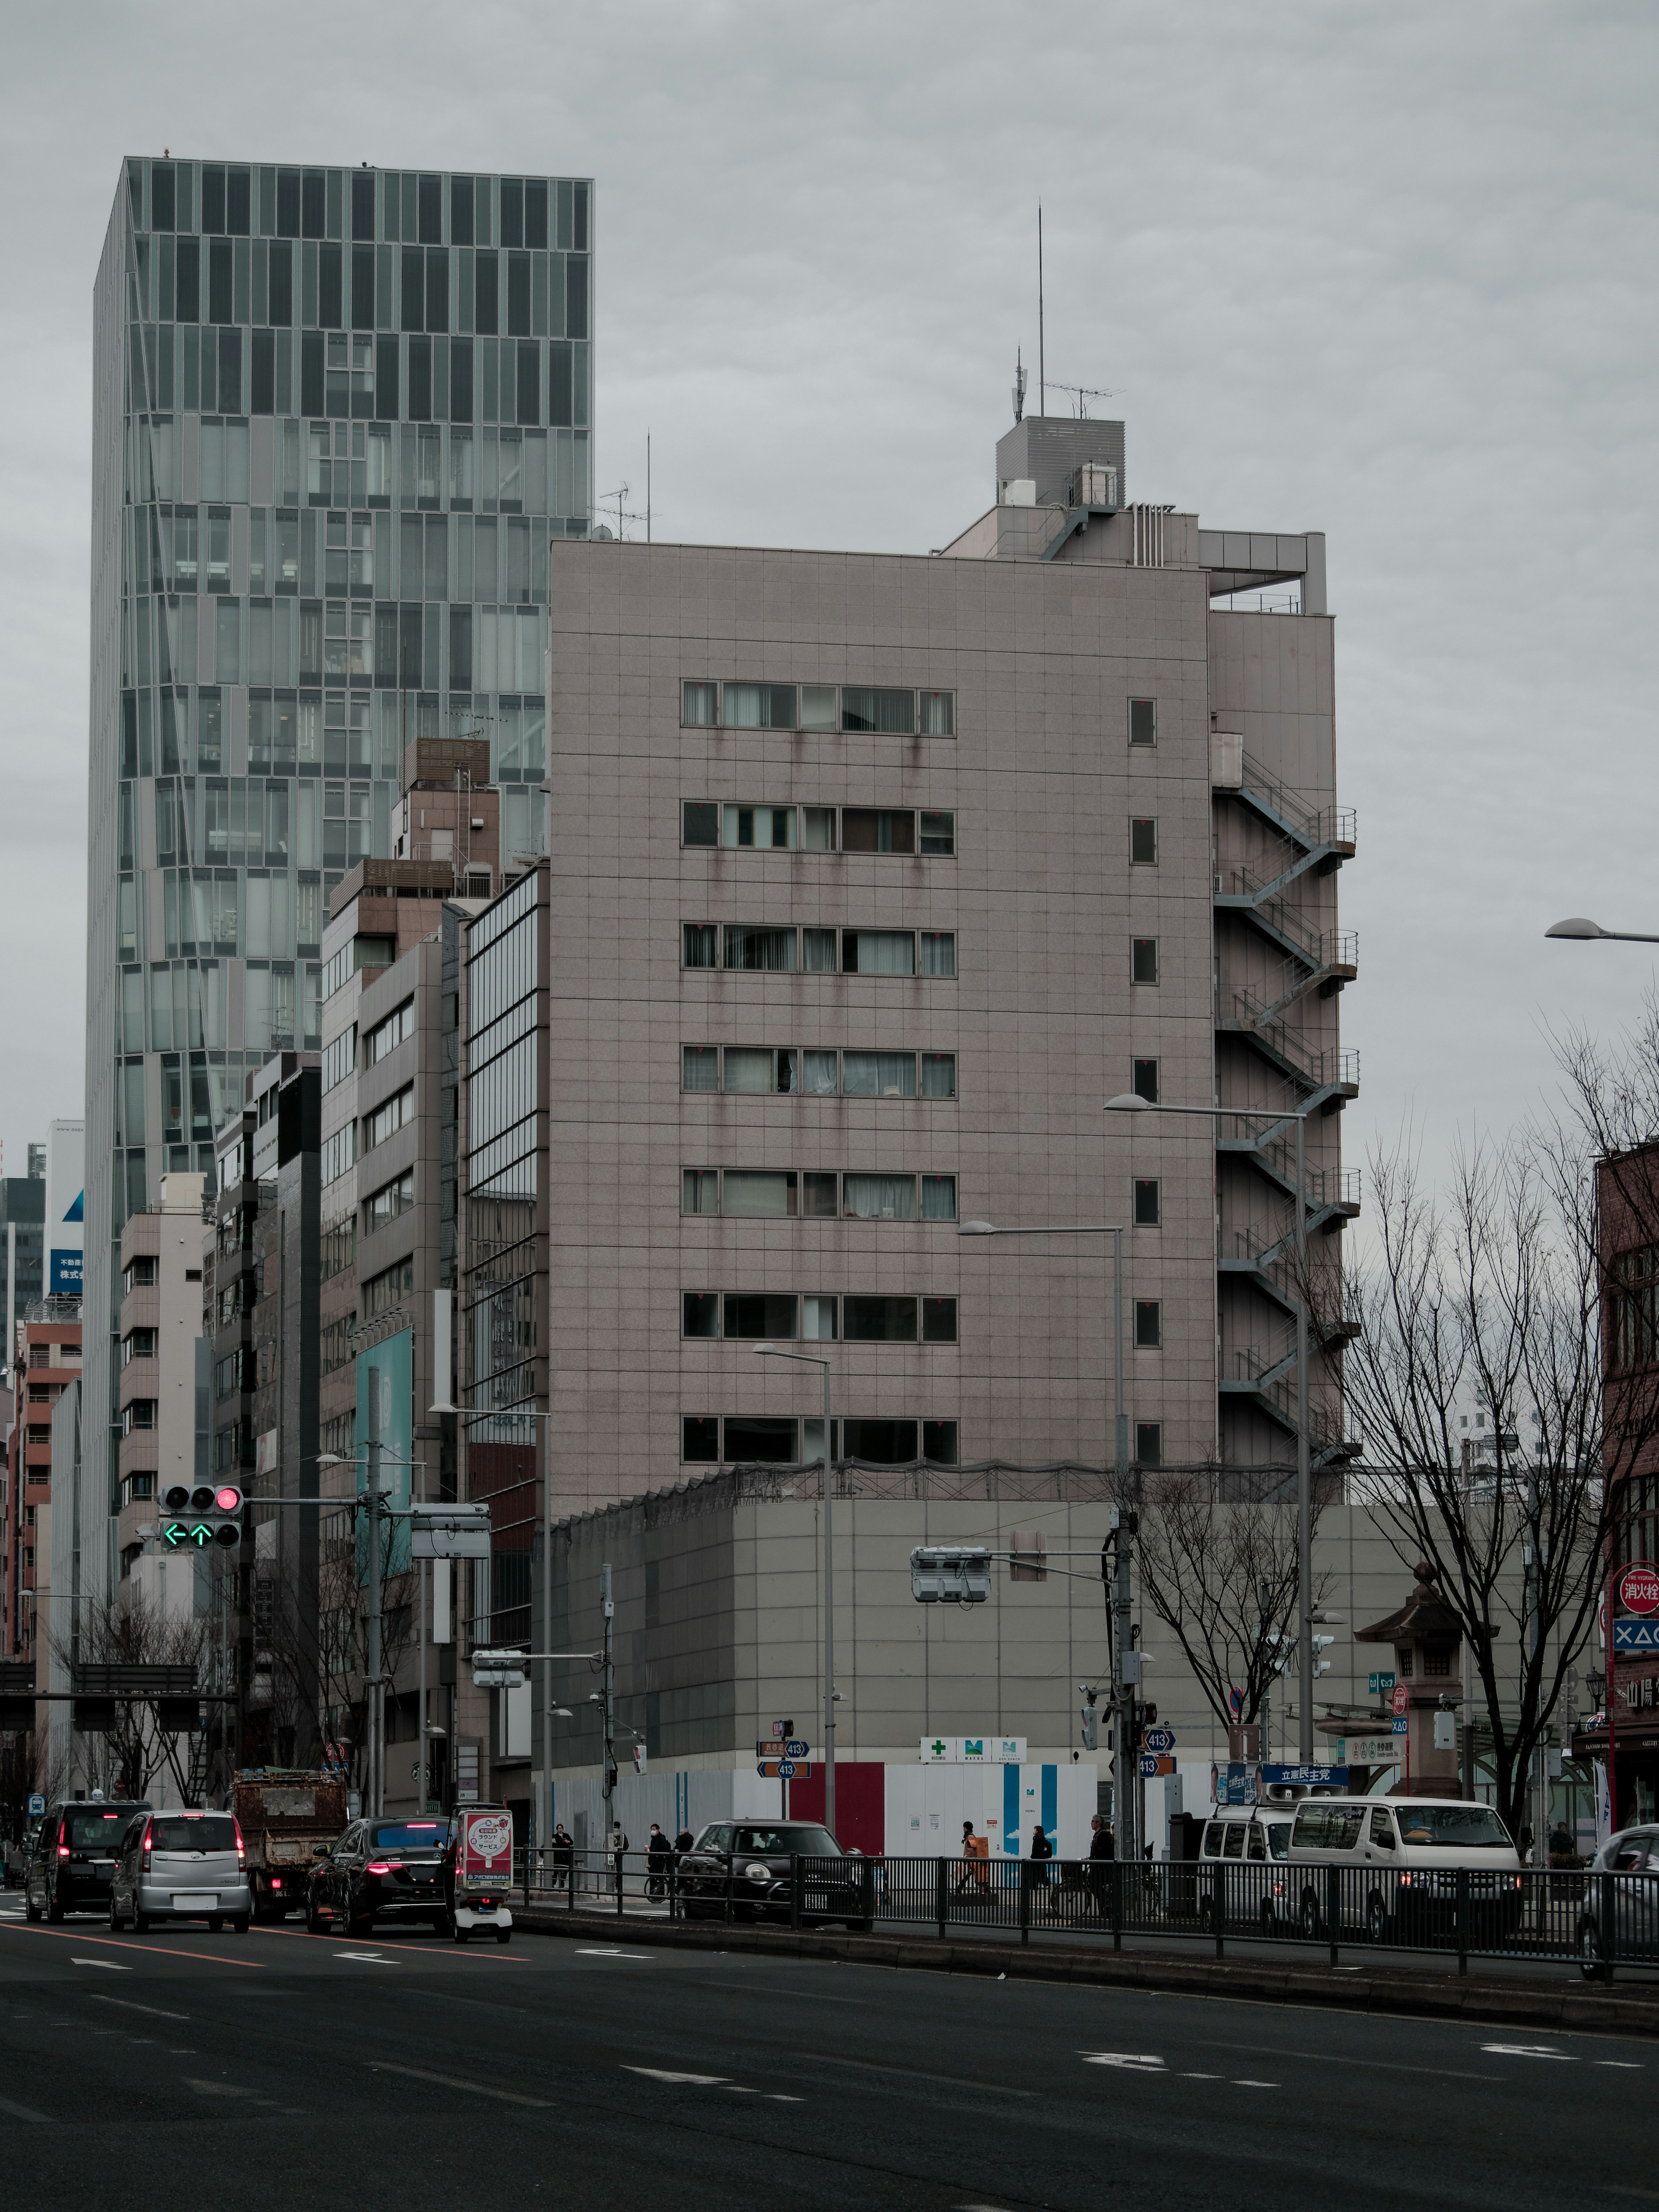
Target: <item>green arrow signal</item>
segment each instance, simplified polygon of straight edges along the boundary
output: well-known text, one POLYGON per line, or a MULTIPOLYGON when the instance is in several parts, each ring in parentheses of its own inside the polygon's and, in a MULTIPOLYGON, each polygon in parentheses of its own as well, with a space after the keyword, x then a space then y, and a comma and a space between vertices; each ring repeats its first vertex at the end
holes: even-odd
POLYGON ((188 1533, 180 1523, 169 1523, 165 1526, 161 1532, 163 1540, 170 1547, 176 1548, 179 1542, 186 1538, 188 1533))

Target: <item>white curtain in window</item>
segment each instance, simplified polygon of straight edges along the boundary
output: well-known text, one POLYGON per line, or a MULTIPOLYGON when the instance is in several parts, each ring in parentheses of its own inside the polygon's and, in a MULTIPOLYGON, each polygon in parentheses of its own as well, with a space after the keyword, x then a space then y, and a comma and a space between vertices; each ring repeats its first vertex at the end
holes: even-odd
POLYGON ((915 1095, 915 1056, 908 1053, 847 1052, 843 1054, 843 1093, 848 1096, 910 1097, 915 1095))
POLYGON ((953 933, 923 933, 921 936, 921 971, 923 975, 952 977, 956 975, 955 957, 955 939, 953 933))
POLYGON ((762 727, 763 688, 756 684, 728 683, 724 687, 724 721, 726 727, 762 727))
POLYGON ((933 1220, 954 1220, 957 1217, 955 1176, 933 1176, 922 1177, 922 1218, 933 1220))
POLYGON ((775 1087, 775 1054, 768 1049, 726 1048, 725 1052, 724 1089, 729 1092, 769 1093, 775 1087))
POLYGON ((860 931, 856 933, 858 974, 898 975, 915 974, 915 938, 909 931, 860 931))
POLYGON ((913 1219, 916 1218, 915 1179, 911 1176, 848 1175, 843 1177, 845 1214, 860 1219, 913 1219))
POLYGON ((834 1096, 837 1090, 836 1056, 835 1053, 807 1051, 804 1056, 803 1091, 808 1096, 834 1096))
POLYGON ((727 1170, 724 1176, 723 1210, 726 1214, 742 1217, 783 1218, 793 1213, 794 1177, 792 1173, 775 1171, 727 1170))

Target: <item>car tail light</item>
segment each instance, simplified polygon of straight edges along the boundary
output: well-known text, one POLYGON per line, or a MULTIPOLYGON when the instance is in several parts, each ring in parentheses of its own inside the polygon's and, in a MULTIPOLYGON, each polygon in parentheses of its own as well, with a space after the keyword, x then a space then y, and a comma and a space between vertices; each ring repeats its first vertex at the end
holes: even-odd
POLYGON ((283 1887, 282 1877, 271 1877, 270 1887, 276 1890, 280 1890, 283 1887))
POLYGON ((369 1863, 365 1868, 366 1874, 378 1876, 388 1874, 392 1869, 391 1863, 383 1862, 369 1863))
POLYGON ((142 1870, 148 1873, 152 1869, 153 1822, 147 1821, 142 1844, 142 1870))
POLYGON ((245 1864, 246 1856, 244 1838, 240 1826, 240 1821, 234 1818, 233 1822, 235 1838, 235 1845, 240 1865, 245 1864))
POLYGON ((61 1843, 58 1847, 58 1856, 61 1858, 69 1858, 70 1855, 70 1846, 61 1843))

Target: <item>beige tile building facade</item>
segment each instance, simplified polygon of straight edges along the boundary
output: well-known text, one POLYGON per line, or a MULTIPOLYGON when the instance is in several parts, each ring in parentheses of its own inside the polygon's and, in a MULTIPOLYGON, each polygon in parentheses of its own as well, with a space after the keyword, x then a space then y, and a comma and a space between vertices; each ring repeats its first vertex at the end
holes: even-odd
MULTIPOLYGON (((1113 1452, 1110 1239, 959 1237, 961 1224, 1123 1224, 1128 1434, 1143 1463, 1263 1465, 1294 1461, 1291 1126, 1281 1110, 1309 1105, 1309 1231, 1318 1256, 1354 1206, 1340 1171, 1340 1109, 1358 1081, 1336 1018, 1354 947, 1338 930, 1336 884, 1354 830, 1336 803, 1333 654, 1322 537, 1210 531, 1194 516, 1123 501, 1123 425, 1042 420, 1020 422, 997 447, 997 505, 941 554, 904 556, 593 541, 551 547, 550 856, 472 925, 474 1001, 486 934, 498 969, 513 901, 517 984, 492 971, 487 1024, 469 1015, 464 1382, 474 1407, 550 1407, 550 1482, 561 1510, 660 1488, 713 1464, 817 1458, 823 1448, 819 1371, 754 1356, 757 1339, 832 1361, 836 1457, 872 1462, 1109 1462, 1113 1452), (1261 1109, 1254 1122, 1104 1115, 1105 1099, 1133 1089, 1167 1104, 1261 1109)), ((1334 1345, 1313 1370, 1315 1461, 1342 1449, 1334 1345)))

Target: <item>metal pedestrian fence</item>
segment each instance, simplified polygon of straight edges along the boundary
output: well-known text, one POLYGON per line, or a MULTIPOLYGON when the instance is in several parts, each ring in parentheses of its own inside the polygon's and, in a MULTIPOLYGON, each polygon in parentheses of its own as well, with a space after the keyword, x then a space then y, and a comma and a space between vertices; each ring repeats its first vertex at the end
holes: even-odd
POLYGON ((526 1904, 558 1910, 800 1929, 823 1926, 961 1939, 1123 1945, 1152 1939, 1202 1946, 1219 1959, 1241 1943, 1323 1954, 1334 1965, 1342 1954, 1437 1954, 1467 1972, 1471 1959, 1577 1966, 1603 1981, 1622 1970, 1659 1971, 1659 1874, 1467 1868, 1452 1870, 1272 1861, 1163 1862, 849 1855, 832 1859, 697 1851, 683 1856, 550 1846, 516 1856, 515 1881, 526 1904))

